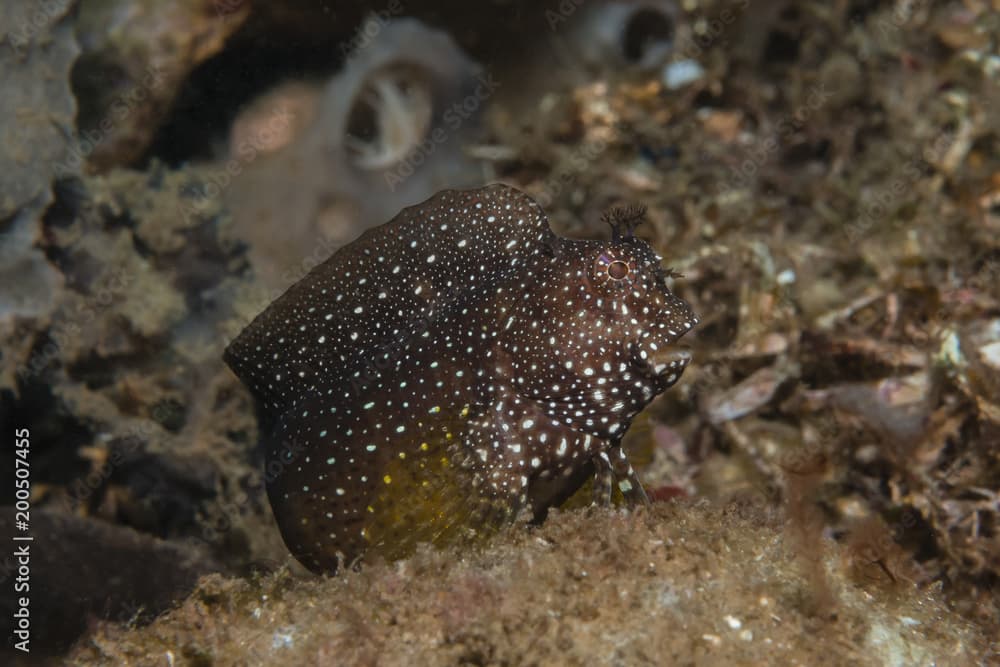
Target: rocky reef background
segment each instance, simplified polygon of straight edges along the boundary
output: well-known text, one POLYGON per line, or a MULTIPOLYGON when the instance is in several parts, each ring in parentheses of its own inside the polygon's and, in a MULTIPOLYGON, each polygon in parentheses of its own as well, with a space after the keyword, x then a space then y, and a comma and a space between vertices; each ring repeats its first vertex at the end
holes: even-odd
MULTIPOLYGON (((0 408, 3 489, 14 479, 11 435, 17 427, 31 431, 33 651, 19 663, 124 664, 664 664, 995 664, 1000 658, 1000 192, 1000 7, 996 0, 791 2, 748 0, 598 2, 306 1, 4 0, 0 12, 0 408), (219 358, 227 341, 279 292, 361 231, 443 188, 499 180, 519 186, 543 204, 560 234, 603 237, 599 214, 614 203, 645 203, 650 222, 640 231, 683 276, 676 288, 703 318, 690 339, 696 358, 679 385, 655 402, 627 438, 655 506, 636 514, 566 508, 538 528, 519 526, 471 553, 425 551, 400 564, 373 563, 330 581, 310 577, 287 556, 264 496, 253 401, 219 358)), ((0 608, 10 619, 13 562, 4 552, 0 608)), ((13 531, 13 492, 5 492, 0 524, 13 531)))

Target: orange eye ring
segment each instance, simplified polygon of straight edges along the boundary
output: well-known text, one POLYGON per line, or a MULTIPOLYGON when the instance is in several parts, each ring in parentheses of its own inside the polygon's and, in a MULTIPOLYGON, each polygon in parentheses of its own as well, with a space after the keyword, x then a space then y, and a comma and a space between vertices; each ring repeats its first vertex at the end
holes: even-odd
POLYGON ((626 279, 630 273, 630 267, 624 260, 614 260, 608 265, 607 270, 608 276, 615 281, 626 279))
POLYGON ((628 255, 622 256, 612 250, 607 250, 600 253, 594 264, 592 280, 597 284, 629 284, 633 281, 636 270, 636 265, 634 259, 628 255))

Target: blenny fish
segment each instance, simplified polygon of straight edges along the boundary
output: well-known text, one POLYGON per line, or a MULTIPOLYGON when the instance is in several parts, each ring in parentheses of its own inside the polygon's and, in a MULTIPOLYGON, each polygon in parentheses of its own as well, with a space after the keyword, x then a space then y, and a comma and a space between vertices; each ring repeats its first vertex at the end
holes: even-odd
POLYGON ((688 304, 668 289, 670 274, 652 248, 633 233, 643 214, 636 208, 613 209, 604 215, 612 230, 611 241, 573 240, 555 236, 541 207, 518 189, 499 184, 471 190, 441 192, 344 246, 270 305, 226 349, 224 359, 257 398, 265 440, 267 493, 284 539, 294 556, 314 572, 332 572, 371 551, 392 559, 410 554, 419 542, 441 543, 487 534, 526 511, 538 519, 594 477, 594 502, 609 505, 615 485, 629 504, 649 502, 620 442, 635 416, 656 396, 679 380, 691 354, 674 343, 699 321, 688 304))

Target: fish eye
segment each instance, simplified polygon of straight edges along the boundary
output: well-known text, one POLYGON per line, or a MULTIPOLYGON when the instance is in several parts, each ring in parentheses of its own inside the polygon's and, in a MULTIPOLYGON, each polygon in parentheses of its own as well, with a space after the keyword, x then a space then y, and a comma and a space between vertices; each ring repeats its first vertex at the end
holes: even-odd
POLYGON ((604 249, 595 260, 593 271, 593 279, 596 284, 631 282, 636 273, 636 264, 634 258, 620 249, 604 249))
POLYGON ((630 271, 627 263, 621 260, 615 260, 608 265, 607 272, 610 277, 615 280, 621 280, 627 277, 630 271))

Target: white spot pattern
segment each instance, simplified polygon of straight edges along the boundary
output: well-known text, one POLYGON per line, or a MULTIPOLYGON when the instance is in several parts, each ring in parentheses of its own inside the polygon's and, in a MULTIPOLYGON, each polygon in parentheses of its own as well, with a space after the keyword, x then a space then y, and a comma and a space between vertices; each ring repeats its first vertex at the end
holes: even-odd
POLYGON ((406 503, 388 490, 400 488, 399 466, 421 466, 427 452, 445 452, 449 467, 459 471, 463 493, 488 500, 508 518, 524 505, 539 513, 562 491, 535 482, 546 479, 580 480, 572 473, 610 451, 617 452, 597 473, 617 475, 622 492, 643 494, 618 442, 635 415, 678 378, 691 357, 670 344, 698 322, 688 305, 666 289, 659 258, 646 243, 630 238, 617 243, 558 239, 537 204, 515 189, 498 185, 475 190, 442 192, 344 247, 266 309, 226 350, 226 360, 253 392, 276 425, 269 437, 268 467, 281 469, 270 480, 269 493, 287 545, 307 566, 318 571, 335 570, 338 552, 352 559, 372 544, 387 512, 380 503, 406 503), (303 465, 304 452, 326 465, 303 465))

